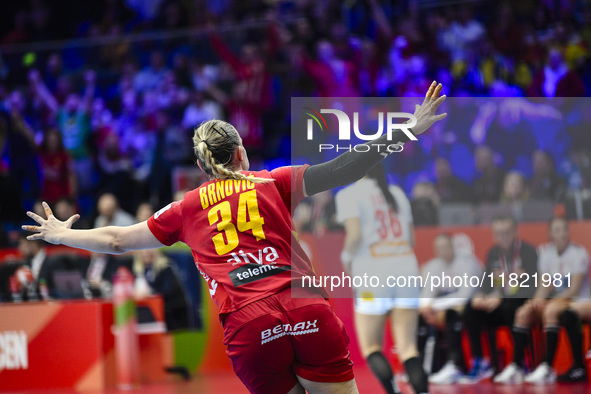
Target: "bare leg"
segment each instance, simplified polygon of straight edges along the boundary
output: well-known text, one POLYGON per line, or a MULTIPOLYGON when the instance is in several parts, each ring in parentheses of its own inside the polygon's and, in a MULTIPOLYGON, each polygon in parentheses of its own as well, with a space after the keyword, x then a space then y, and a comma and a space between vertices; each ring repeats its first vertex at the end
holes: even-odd
POLYGON ((368 315, 355 312, 355 323, 357 336, 361 352, 364 358, 366 358, 371 354, 378 351, 382 351, 382 343, 384 327, 386 319, 386 315, 368 315))
POLYGON ((413 357, 418 357, 417 341, 418 311, 414 309, 406 309, 394 308, 391 313, 391 324, 399 356, 401 363, 413 357))
POLYGON ((392 328, 400 361, 403 362, 411 384, 416 393, 428 393, 428 378, 419 359, 417 340, 418 318, 418 311, 415 309, 410 309, 394 308, 391 313, 391 318, 392 328))
MULTIPOLYGON (((359 394, 358 388, 354 379, 346 382, 333 383, 315 382, 296 376, 301 384, 309 394, 359 394)), ((291 390, 289 394, 298 394, 301 392, 291 390)))
POLYGON ((393 394, 399 391, 394 382, 394 375, 389 362, 382 351, 382 344, 385 322, 388 315, 370 315, 355 312, 355 320, 358 342, 363 356, 366 360, 368 365, 385 390, 386 394, 393 394))
MULTIPOLYGON (((300 383, 298 383, 286 394, 306 394, 305 391, 305 390, 300 383)), ((298 378, 299 380, 299 377, 298 378)))
POLYGON ((574 311, 584 322, 591 322, 591 301, 587 301, 589 302, 579 303, 571 303, 570 305, 570 309, 574 311))

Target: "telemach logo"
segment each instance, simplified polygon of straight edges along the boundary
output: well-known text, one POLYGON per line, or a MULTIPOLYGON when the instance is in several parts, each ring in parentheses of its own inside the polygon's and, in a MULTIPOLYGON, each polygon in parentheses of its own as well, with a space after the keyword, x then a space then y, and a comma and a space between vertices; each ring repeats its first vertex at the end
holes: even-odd
POLYGON ((0 371, 5 370, 11 370, 28 369, 28 345, 27 336, 24 331, 5 331, 0 333, 0 371))

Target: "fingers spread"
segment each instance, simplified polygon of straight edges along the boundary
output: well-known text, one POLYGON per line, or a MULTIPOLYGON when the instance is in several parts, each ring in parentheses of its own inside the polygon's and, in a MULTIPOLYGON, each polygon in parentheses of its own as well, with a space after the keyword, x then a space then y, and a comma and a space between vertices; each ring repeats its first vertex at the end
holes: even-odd
POLYGON ((424 103, 427 102, 428 102, 432 95, 436 86, 436 81, 433 81, 428 90, 425 97, 424 103))
POLYGON ((49 220, 50 215, 51 216, 53 216, 52 210, 46 202, 43 202, 42 205, 44 209, 46 215, 49 220))
POLYGON ((70 226, 77 221, 80 217, 79 213, 74 215, 72 215, 66 222, 67 225, 70 226))
POLYGON ((37 222, 37 223, 42 225, 45 221, 45 219, 44 219, 38 215, 32 212, 28 211, 27 214, 27 216, 31 217, 31 218, 37 222))
POLYGON ((421 106, 417 104, 416 106, 415 104, 415 109, 414 113, 415 117, 418 113, 421 107, 421 106))
POLYGON ((434 102, 433 102, 432 106, 432 110, 435 111, 439 106, 446 99, 446 95, 440 97, 434 102))
POLYGON ((432 95, 432 97, 433 99, 439 97, 439 96, 441 92, 443 87, 441 83, 436 86, 432 95))

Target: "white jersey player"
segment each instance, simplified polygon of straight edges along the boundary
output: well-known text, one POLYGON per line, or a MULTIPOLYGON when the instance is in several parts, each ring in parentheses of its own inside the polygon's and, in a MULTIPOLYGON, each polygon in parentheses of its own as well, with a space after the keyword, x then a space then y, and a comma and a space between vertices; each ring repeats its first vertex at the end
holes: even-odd
POLYGON ((368 282, 355 289, 355 322, 360 348, 370 367, 388 393, 398 393, 391 368, 382 351, 383 331, 387 317, 391 316, 392 328, 400 361, 404 363, 411 384, 417 393, 427 392, 427 376, 420 361, 417 347, 418 305, 421 283, 417 260, 413 251, 414 231, 410 202, 399 187, 388 185, 383 167, 379 164, 369 171, 366 177, 337 193, 336 198, 337 219, 344 223, 346 232, 345 244, 341 259, 354 278, 368 278, 368 282))

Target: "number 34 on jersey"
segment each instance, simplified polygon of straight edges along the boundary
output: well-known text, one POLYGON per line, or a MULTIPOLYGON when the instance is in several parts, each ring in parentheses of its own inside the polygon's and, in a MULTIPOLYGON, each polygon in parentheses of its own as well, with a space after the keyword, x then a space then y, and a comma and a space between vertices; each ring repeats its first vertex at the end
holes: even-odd
POLYGON ((208 211, 208 220, 210 225, 215 225, 217 230, 216 234, 211 237, 218 255, 223 255, 229 253, 238 247, 239 243, 238 232, 245 232, 250 231, 257 241, 266 239, 263 227, 265 221, 260 215, 257 197, 257 192, 254 188, 254 183, 243 180, 228 180, 209 184, 207 188, 202 188, 200 192, 201 204, 204 209, 215 203, 208 211), (234 193, 240 193, 237 212, 233 212, 229 201, 223 200, 234 193))

